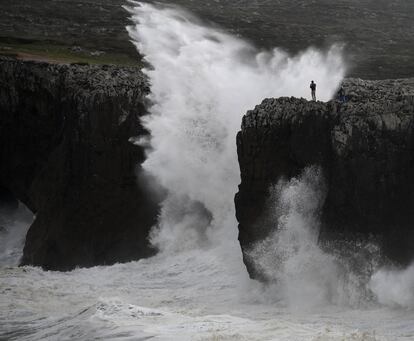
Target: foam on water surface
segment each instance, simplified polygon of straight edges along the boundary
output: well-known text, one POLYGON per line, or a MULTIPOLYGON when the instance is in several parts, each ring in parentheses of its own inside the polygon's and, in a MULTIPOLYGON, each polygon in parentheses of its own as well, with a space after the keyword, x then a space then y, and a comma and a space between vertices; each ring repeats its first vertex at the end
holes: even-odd
POLYGON ((221 259, 214 259, 202 252, 165 258, 159 257, 132 263, 78 270, 68 273, 47 272, 34 268, 1 268, 0 273, 0 337, 12 340, 58 340, 80 339, 136 340, 141 338, 152 337, 156 340, 379 340, 410 340, 414 335, 413 312, 377 307, 361 309, 336 306, 326 306, 312 312, 291 311, 276 301, 264 301, 261 289, 253 284, 240 292, 236 276, 228 272, 221 259))

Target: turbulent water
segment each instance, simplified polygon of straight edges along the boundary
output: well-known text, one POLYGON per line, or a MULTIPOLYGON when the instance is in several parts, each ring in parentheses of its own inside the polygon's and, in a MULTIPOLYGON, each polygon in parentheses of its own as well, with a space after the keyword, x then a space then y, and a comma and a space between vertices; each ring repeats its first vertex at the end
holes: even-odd
POLYGON ((233 197, 240 179, 234 140, 243 113, 266 97, 288 96, 309 97, 308 84, 312 78, 318 85, 318 98, 326 101, 334 94, 346 70, 339 44, 326 51, 308 50, 296 56, 290 56, 279 49, 261 51, 215 27, 208 26, 188 13, 173 7, 160 7, 148 4, 129 3, 132 25, 127 28, 131 38, 150 65, 145 71, 151 81, 150 114, 142 121, 152 134, 150 139, 136 142, 148 147, 144 170, 168 191, 157 226, 153 229, 151 240, 161 251, 156 257, 126 264, 77 270, 68 273, 48 272, 32 267, 16 268, 23 236, 29 222, 15 230, 16 218, 8 219, 1 246, 5 250, 0 259, 0 339, 25 340, 297 340, 414 340, 414 270, 375 269, 375 257, 365 259, 372 266, 370 272, 358 272, 347 266, 347 261, 318 247, 318 211, 324 200, 324 183, 322 171, 314 167, 305 170, 299 178, 281 182, 274 188, 270 210, 275 204, 283 214, 274 217, 275 233, 251 251, 252 256, 272 283, 265 286, 249 279, 243 264, 238 243, 233 197))

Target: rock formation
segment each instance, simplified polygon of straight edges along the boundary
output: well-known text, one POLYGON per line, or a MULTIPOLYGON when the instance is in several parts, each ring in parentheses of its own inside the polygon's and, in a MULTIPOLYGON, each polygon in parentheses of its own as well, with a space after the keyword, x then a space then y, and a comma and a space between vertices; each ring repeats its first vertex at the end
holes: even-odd
POLYGON ((10 193, 37 215, 27 235, 22 264, 36 265, 55 270, 68 270, 78 266, 89 266, 127 261, 148 256, 154 253, 147 240, 149 230, 155 222, 158 211, 158 199, 147 186, 139 166, 144 160, 144 150, 128 141, 131 137, 148 134, 140 124, 139 117, 145 114, 144 98, 149 90, 146 79, 138 69, 109 66, 69 65, 55 65, 43 63, 25 62, 2 58, 0 62, 0 188, 4 198, 11 204, 10 193))
MULTIPOLYGON (((254 243, 264 238, 276 226, 265 219, 265 207, 269 186, 276 183, 282 176, 288 179, 300 174, 306 166, 318 165, 322 168, 328 188, 326 200, 321 213, 322 226, 320 240, 373 238, 380 243, 385 258, 400 264, 407 264, 414 256, 414 79, 377 81, 364 81, 356 79, 347 79, 344 84, 348 99, 345 104, 334 100, 326 103, 318 102, 309 102, 304 99, 290 98, 267 99, 244 116, 241 129, 237 137, 237 146, 241 175, 241 183, 235 199, 237 218, 239 222, 239 239, 244 255, 254 243)), ((248 259, 244 257, 251 277, 261 277, 248 259)))

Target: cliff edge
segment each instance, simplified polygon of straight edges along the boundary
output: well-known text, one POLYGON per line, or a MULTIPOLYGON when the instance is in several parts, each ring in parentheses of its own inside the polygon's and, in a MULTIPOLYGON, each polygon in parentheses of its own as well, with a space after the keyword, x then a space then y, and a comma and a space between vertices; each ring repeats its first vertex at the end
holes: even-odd
POLYGON ((266 99, 253 110, 248 112, 243 118, 241 131, 237 134, 237 148, 241 174, 241 184, 235 198, 236 213, 239 224, 239 239, 248 271, 252 277, 261 278, 245 253, 258 241, 264 239, 275 226, 265 218, 265 208, 270 186, 282 178, 289 179, 299 175, 306 166, 316 165, 321 167, 327 184, 327 195, 321 214, 322 227, 319 240, 370 238, 378 239, 384 258, 400 264, 407 264, 414 256, 414 79, 375 81, 365 81, 357 79, 348 79, 343 83, 348 97, 345 103, 334 102, 309 102, 304 99, 290 98, 266 99))
POLYGON ((36 215, 27 235, 22 264, 36 265, 53 270, 69 270, 79 266, 89 266, 134 260, 152 255, 154 251, 147 241, 148 233, 158 214, 158 200, 140 179, 140 165, 144 159, 144 150, 128 141, 131 137, 148 134, 140 124, 139 117, 145 114, 144 98, 149 89, 146 79, 138 69, 111 66, 67 65, 27 62, 2 58, 0 62, 0 191, 9 203, 16 199, 20 200, 36 215))

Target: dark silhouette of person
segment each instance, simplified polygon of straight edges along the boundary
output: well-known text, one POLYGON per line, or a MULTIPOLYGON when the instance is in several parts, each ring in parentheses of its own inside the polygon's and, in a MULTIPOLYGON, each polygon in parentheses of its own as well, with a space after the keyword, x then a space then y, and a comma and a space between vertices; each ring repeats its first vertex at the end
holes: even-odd
POLYGON ((310 86, 312 98, 313 101, 316 101, 316 83, 312 80, 310 84, 310 86))
POLYGON ((345 90, 344 90, 343 86, 341 86, 338 92, 338 98, 341 103, 344 103, 346 100, 345 94, 345 90))

